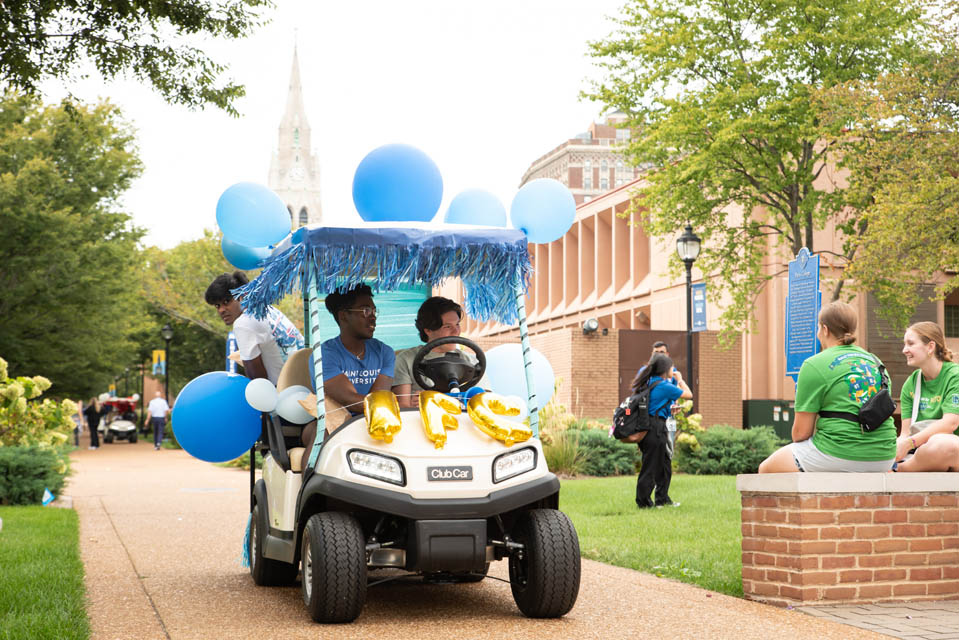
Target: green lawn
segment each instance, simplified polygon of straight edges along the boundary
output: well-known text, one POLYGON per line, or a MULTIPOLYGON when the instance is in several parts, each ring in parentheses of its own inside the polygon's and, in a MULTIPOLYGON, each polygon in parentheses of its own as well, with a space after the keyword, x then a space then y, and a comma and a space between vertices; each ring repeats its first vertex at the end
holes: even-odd
POLYGON ((91 634, 85 608, 84 571, 79 555, 77 513, 71 509, 30 506, 26 507, 0 507, 0 517, 3 523, 0 532, 0 640, 88 639, 91 634))
POLYGON ((709 476, 677 475, 672 478, 670 496, 681 503, 680 507, 637 509, 635 502, 636 475, 603 478, 563 479, 559 507, 570 516, 577 530, 583 557, 674 579, 742 598, 740 497, 735 487, 735 476, 709 476))

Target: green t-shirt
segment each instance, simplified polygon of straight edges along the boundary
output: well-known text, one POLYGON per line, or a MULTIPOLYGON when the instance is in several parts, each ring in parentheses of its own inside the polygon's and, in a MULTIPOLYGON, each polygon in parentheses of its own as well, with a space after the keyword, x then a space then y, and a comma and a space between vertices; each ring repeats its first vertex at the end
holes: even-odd
MULTIPOLYGON (((881 360, 855 345, 839 345, 825 350, 805 360, 800 370, 796 392, 795 411, 814 413, 821 411, 834 411, 858 414, 860 406, 881 389, 879 367, 881 360)), ((863 461, 892 460, 896 453, 896 428, 891 417, 876 430, 864 433, 858 424, 844 419, 818 417, 812 443, 823 453, 846 460, 863 461)))
MULTIPOLYGON (((938 420, 946 413, 959 414, 959 364, 952 362, 944 362, 939 374, 934 380, 921 380, 919 410, 917 420, 938 420)), ((913 409, 916 381, 916 376, 921 375, 921 371, 917 369, 907 379, 902 388, 900 400, 901 406, 901 414, 903 419, 911 419, 913 409)), ((959 436, 959 427, 953 432, 959 436)))

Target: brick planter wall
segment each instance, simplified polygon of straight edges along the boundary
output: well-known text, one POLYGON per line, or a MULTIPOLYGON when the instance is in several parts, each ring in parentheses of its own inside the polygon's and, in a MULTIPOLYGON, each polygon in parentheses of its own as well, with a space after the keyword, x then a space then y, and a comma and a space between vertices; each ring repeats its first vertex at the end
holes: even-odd
POLYGON ((797 605, 959 599, 959 473, 896 474, 892 473, 796 473, 737 476, 737 487, 742 497, 742 552, 744 597, 780 606, 797 605))

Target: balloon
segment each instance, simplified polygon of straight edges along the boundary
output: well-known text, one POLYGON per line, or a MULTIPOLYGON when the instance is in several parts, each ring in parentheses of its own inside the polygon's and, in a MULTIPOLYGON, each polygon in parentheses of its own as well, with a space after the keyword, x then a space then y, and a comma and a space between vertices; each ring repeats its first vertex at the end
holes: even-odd
POLYGON ((364 414, 367 421, 368 431, 371 437, 382 440, 387 443, 392 442, 393 436, 401 430, 402 424, 398 402, 392 391, 388 390, 380 390, 369 393, 364 399, 364 414))
POLYGON ((484 190, 478 189, 469 189, 459 193, 453 198, 443 220, 448 223, 467 224, 501 227, 505 227, 507 222, 507 216, 505 207, 496 196, 484 190))
POLYGON ((189 453, 195 457, 208 462, 224 462, 237 458, 252 447, 261 433, 261 414, 247 403, 244 396, 248 381, 246 377, 221 371, 205 373, 190 381, 180 392, 173 407, 172 418, 174 434, 180 445, 189 453))
POLYGON ((463 412, 459 401, 438 391, 428 390, 420 392, 418 401, 420 413, 426 435, 429 440, 434 443, 436 450, 444 447, 447 440, 447 429, 457 429, 459 423, 454 416, 463 412))
POLYGON ((290 214, 284 203, 273 191, 259 184, 247 182, 241 182, 231 186, 222 193, 216 205, 216 220, 223 233, 234 243, 247 247, 264 247, 278 243, 291 232, 291 221, 290 214))
POLYGON ((313 416, 300 405, 299 400, 303 399, 310 395, 311 391, 307 387, 300 385, 292 385, 279 392, 276 404, 276 412, 281 417, 294 424, 306 424, 313 420, 313 416))
POLYGON ((271 250, 266 247, 249 247, 233 242, 224 236, 221 242, 221 249, 224 256, 232 265, 242 270, 249 270, 259 268, 263 259, 269 257, 271 250))
POLYGON ((367 221, 430 221, 436 215, 442 200, 443 184, 439 169, 425 153, 411 146, 400 144, 391 144, 374 149, 360 163, 355 172, 352 189, 354 203, 361 217, 367 221))
POLYGON ((136 401, 140 399, 140 395, 138 393, 134 393, 131 397, 132 400, 136 401))
POLYGON ((249 405, 258 411, 265 412, 270 412, 276 409, 278 400, 278 394, 274 385, 267 378, 258 378, 250 381, 247 385, 245 391, 245 398, 249 405))
POLYGON ((508 447, 516 443, 524 442, 533 436, 531 428, 525 424, 512 422, 504 417, 519 415, 521 411, 520 406, 513 403, 506 398, 490 392, 486 392, 477 395, 470 399, 467 405, 468 414, 478 428, 491 437, 502 442, 508 447))
POLYGON ((525 231, 530 243, 549 243, 562 237, 569 229, 575 218, 575 201, 568 188, 557 180, 546 178, 530 181, 518 191, 511 204, 510 211, 511 227, 525 231))
MULTIPOLYGON (((486 375, 491 391, 503 396, 518 396, 525 399, 528 395, 521 344, 512 343, 497 346, 486 352, 487 364, 486 375)), ((537 408, 542 409, 553 395, 555 378, 552 367, 546 357, 531 347, 530 352, 533 370, 533 384, 536 395, 537 408)))

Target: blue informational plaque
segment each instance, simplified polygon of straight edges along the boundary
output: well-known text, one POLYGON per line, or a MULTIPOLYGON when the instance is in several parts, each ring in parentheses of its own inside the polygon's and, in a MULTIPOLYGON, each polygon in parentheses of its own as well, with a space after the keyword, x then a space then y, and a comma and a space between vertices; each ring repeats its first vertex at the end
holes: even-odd
POLYGON ((691 284, 692 310, 692 332, 706 331, 706 283, 691 284))
POLYGON ((819 256, 811 256, 807 248, 803 247, 788 267, 788 292, 786 300, 785 346, 786 364, 786 374, 796 381, 802 364, 805 360, 819 351, 819 345, 817 337, 818 323, 818 315, 821 304, 821 294, 819 290, 819 256))
POLYGON ((234 332, 230 331, 226 340, 226 371, 230 373, 237 373, 237 363, 233 360, 229 358, 230 355, 238 350, 238 347, 234 332))

